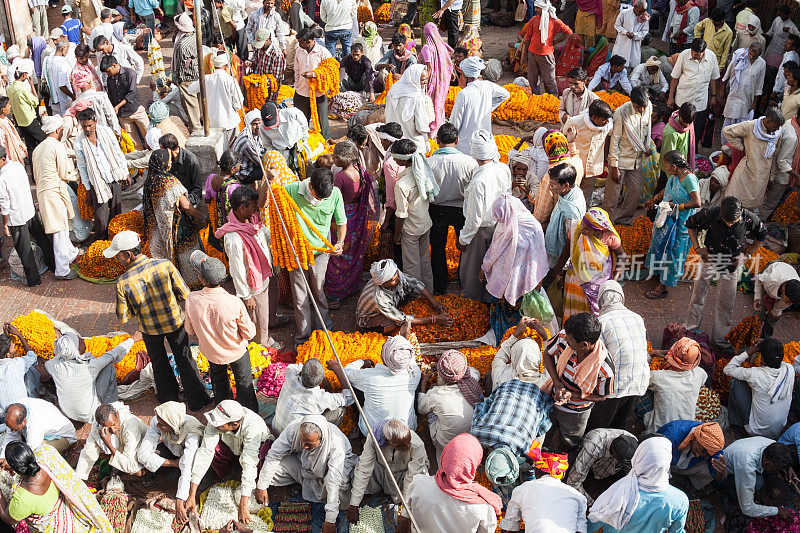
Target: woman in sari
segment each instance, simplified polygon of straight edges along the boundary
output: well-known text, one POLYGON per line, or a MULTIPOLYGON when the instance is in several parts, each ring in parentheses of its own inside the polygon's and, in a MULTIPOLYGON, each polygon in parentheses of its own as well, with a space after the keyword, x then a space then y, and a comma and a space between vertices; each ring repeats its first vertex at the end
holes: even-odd
POLYGON ((398 28, 397 32, 402 35, 406 37, 406 47, 407 51, 416 56, 417 54, 416 45, 413 31, 410 25, 406 23, 402 23, 398 28))
MULTIPOLYGON (((379 209, 376 180, 362 168, 359 162, 359 152, 357 146, 351 140, 342 140, 335 145, 333 154, 337 166, 343 169, 334 176, 334 184, 342 193, 347 219, 347 232, 343 248, 343 253, 339 256, 331 256, 326 275, 325 288, 330 308, 338 308, 341 300, 357 291, 361 282, 365 252, 372 239, 378 219, 379 209)), ((332 238, 335 245, 335 234, 332 238)))
MULTIPOLYGON (((584 174, 585 167, 578 153, 571 151, 569 142, 562 132, 555 130, 550 130, 544 135, 542 143, 549 162, 549 169, 561 163, 568 163, 576 169, 577 174, 574 186, 579 188, 584 174)), ((533 214, 545 227, 549 220, 557 199, 550 189, 550 183, 549 174, 545 172, 540 181, 535 195, 531 197, 530 190, 528 198, 534 205, 533 214)))
POLYGON ((482 57, 482 40, 476 26, 465 24, 465 27, 461 37, 458 43, 458 47, 462 47, 468 50, 468 57, 471 56, 482 57))
POLYGON ((147 237, 151 257, 171 260, 176 266, 186 282, 193 290, 203 286, 198 273, 188 259, 193 251, 202 249, 198 231, 207 224, 202 214, 188 200, 186 188, 169 171, 171 167, 171 154, 168 149, 154 150, 150 158, 147 177, 143 186, 143 217, 146 225, 147 237))
POLYGON ((431 98, 433 102, 435 117, 430 126, 430 132, 431 138, 435 137, 439 127, 445 120, 445 103, 453 70, 452 54, 453 50, 440 35, 435 23, 430 22, 424 25, 425 42, 419 54, 419 60, 427 66, 429 77, 427 87, 427 93, 431 98))
POLYGON ((5 459, 10 467, 20 476, 13 485, 13 494, 9 502, 0 495, 0 516, 3 521, 21 531, 36 533, 114 533, 113 528, 97 500, 68 464, 53 447, 47 444, 40 445, 35 452, 26 444, 21 442, 11 442, 5 450, 5 459))
POLYGON ((654 224, 652 237, 646 261, 651 276, 656 278, 654 288, 644 296, 650 299, 660 299, 668 296, 668 287, 674 287, 683 275, 685 262, 691 246, 686 221, 701 205, 699 182, 683 155, 678 150, 672 150, 663 155, 664 168, 669 176, 665 189, 645 203, 646 210, 664 201, 668 202, 672 210, 661 228, 654 224))
POLYGON ((619 258, 626 255, 618 234, 605 211, 597 206, 589 209, 581 221, 576 227, 571 239, 570 259, 571 266, 566 275, 564 290, 564 320, 577 313, 590 311, 595 315, 599 315, 599 287, 603 282, 616 277, 616 266, 619 258))
POLYGON ((231 207, 229 199, 232 192, 243 184, 240 179, 240 170, 242 166, 240 162, 240 156, 238 152, 231 150, 226 150, 218 162, 220 173, 209 174, 204 189, 204 198, 209 210, 209 232, 208 237, 209 243, 223 253, 224 247, 222 241, 213 234, 227 221, 231 207))

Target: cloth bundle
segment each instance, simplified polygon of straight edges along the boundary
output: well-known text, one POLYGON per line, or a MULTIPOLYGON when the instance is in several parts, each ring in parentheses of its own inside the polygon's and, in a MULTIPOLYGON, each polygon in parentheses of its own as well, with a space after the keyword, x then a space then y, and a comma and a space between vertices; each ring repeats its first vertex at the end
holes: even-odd
POLYGON ((364 105, 365 101, 363 97, 359 92, 353 91, 348 91, 346 92, 341 92, 334 97, 330 105, 329 114, 334 117, 338 117, 344 120, 348 120, 352 116, 364 105))

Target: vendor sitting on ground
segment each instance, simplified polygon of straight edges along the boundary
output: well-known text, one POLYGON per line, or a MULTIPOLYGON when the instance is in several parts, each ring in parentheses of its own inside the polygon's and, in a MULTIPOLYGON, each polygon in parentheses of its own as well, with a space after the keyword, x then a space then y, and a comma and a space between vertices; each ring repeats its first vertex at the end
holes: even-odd
POLYGON ((377 442, 393 476, 403 494, 408 494, 408 488, 416 475, 421 474, 428 475, 429 463, 424 443, 416 433, 410 429, 406 423, 398 419, 386 419, 372 428, 375 440, 368 438, 354 473, 347 517, 349 522, 355 524, 359 522, 359 507, 362 503, 365 494, 375 494, 382 493, 390 497, 395 504, 400 505, 401 499, 383 461, 379 459, 374 442, 377 442))
POLYGON ((431 306, 438 314, 428 317, 414 317, 411 322, 412 326, 431 324, 442 324, 449 327, 453 322, 446 309, 424 286, 422 282, 401 272, 392 259, 384 259, 373 263, 370 269, 371 278, 365 286, 359 298, 356 310, 356 323, 358 327, 371 330, 377 329, 386 334, 395 334, 403 324, 407 316, 398 308, 420 295, 427 299, 431 306))
POLYGON ((86 481, 92 468, 97 460, 101 458, 108 458, 110 466, 125 474, 140 476, 145 472, 137 459, 137 451, 141 442, 147 431, 147 425, 138 417, 130 412, 130 408, 119 401, 112 404, 101 404, 95 411, 95 418, 85 445, 80 454, 76 468, 76 473, 79 479, 86 481))
POLYGON ((662 427, 656 432, 666 437, 672 442, 671 484, 688 493, 692 493, 701 489, 713 481, 721 483, 727 475, 727 463, 722 453, 725 443, 725 439, 722 429, 718 423, 714 422, 703 423, 692 420, 673 420, 662 427))
POLYGON ((486 390, 491 391, 501 384, 514 379, 532 383, 541 388, 548 381, 548 376, 540 372, 540 365, 542 361, 542 354, 538 344, 533 338, 524 338, 526 328, 531 327, 536 319, 524 316, 523 315, 509 338, 501 344, 491 364, 491 373, 485 377, 486 390))
POLYGON ((754 293, 754 306, 757 314, 762 320, 763 324, 761 334, 762 338, 771 337, 774 331, 774 327, 784 310, 794 305, 800 304, 800 277, 794 267, 782 261, 773 261, 756 277, 754 293))
POLYGON ((584 488, 584 483, 591 472, 594 480, 602 480, 610 478, 621 472, 625 475, 630 469, 632 457, 639 443, 635 436, 627 431, 620 429, 599 428, 587 432, 582 441, 582 446, 570 469, 566 480, 566 484, 576 489, 587 498, 589 505, 593 503, 593 499, 584 488))

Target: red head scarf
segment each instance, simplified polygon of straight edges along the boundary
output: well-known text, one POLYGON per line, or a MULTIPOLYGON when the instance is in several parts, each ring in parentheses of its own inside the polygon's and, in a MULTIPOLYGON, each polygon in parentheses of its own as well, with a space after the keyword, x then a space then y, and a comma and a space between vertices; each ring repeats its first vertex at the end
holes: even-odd
POLYGON ((462 433, 450 441, 444 448, 441 458, 441 467, 437 472, 435 477, 438 487, 445 493, 462 502, 469 503, 490 504, 498 515, 502 508, 502 501, 500 497, 488 489, 474 482, 476 471, 483 458, 483 450, 478 440, 470 434, 462 433))

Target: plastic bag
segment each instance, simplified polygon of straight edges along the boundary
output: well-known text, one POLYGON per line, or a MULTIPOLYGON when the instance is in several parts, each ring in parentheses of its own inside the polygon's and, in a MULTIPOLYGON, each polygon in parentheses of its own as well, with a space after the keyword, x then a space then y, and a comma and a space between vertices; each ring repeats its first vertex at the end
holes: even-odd
POLYGON ((533 290, 523 296, 522 303, 522 311, 525 316, 535 318, 544 324, 550 323, 554 316, 554 310, 545 292, 541 289, 537 290, 533 290))
POLYGON ((522 22, 525 20, 527 13, 527 4, 526 0, 521 0, 519 3, 515 13, 515 22, 522 22))
POLYGON ((657 214, 654 223, 657 228, 663 227, 665 223, 668 216, 672 213, 672 209, 667 201, 663 201, 658 204, 657 209, 657 214))

